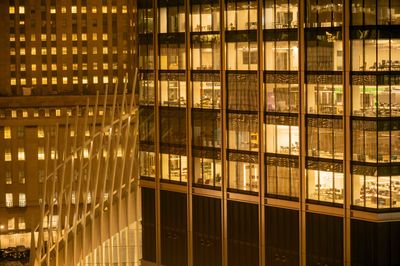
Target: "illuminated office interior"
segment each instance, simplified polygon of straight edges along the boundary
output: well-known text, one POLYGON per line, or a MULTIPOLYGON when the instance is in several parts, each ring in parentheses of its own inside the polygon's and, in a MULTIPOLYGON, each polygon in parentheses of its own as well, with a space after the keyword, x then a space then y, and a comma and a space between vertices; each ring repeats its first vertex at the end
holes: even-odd
POLYGON ((152 213, 143 217, 143 260, 170 265, 395 265, 400 262, 400 255, 389 256, 387 250, 400 246, 390 240, 399 237, 400 215, 400 131, 400 2, 395 0, 190 0, 155 0, 138 2, 138 33, 140 128, 140 174, 144 205, 152 213), (373 231, 383 236, 381 245, 373 231), (186 254, 175 259, 178 250, 186 254))

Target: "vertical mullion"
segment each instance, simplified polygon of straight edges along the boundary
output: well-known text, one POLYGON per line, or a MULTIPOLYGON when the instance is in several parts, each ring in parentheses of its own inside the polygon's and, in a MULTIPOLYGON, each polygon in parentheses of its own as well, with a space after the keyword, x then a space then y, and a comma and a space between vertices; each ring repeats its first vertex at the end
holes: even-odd
POLYGON ((306 166, 306 134, 305 121, 306 123, 305 115, 306 109, 305 105, 306 99, 304 84, 305 76, 305 50, 306 52, 305 43, 305 31, 304 27, 305 23, 305 0, 299 0, 299 19, 298 28, 299 44, 298 42, 299 50, 299 91, 300 97, 299 120, 300 146, 299 159, 299 179, 300 183, 299 208, 300 211, 299 216, 299 244, 300 248, 299 257, 301 266, 306 266, 306 200, 305 202, 306 194, 306 178, 305 174, 306 166))

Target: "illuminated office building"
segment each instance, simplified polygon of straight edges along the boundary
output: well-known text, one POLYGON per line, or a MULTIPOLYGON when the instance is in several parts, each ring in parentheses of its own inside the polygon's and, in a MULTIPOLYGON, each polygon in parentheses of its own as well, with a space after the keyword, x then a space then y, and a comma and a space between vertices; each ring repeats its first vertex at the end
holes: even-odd
POLYGON ((400 265, 399 241, 400 233, 400 54, 400 2, 396 0, 186 0, 138 1, 138 52, 140 71, 139 91, 140 115, 140 170, 142 191, 143 261, 175 265, 400 265))
MULTIPOLYGON (((2 28, 0 32, 0 207, 0 247, 4 248, 21 244, 30 246, 30 231, 40 223, 39 204, 43 196, 42 186, 45 175, 45 158, 50 157, 53 161, 59 151, 50 150, 48 155, 45 149, 47 136, 50 136, 51 143, 55 142, 55 124, 65 125, 67 117, 75 117, 73 109, 77 105, 85 105, 88 97, 90 101, 90 117, 94 112, 93 104, 96 93, 104 94, 106 85, 110 87, 108 91, 111 95, 118 81, 118 93, 122 92, 124 77, 128 77, 128 89, 132 83, 135 64, 135 19, 136 0, 3 0, 0 3, 0 20, 2 28), (18 234, 22 237, 12 237, 18 234)), ((70 132, 71 138, 76 134, 83 135, 89 132, 70 132)), ((97 115, 101 117, 106 110, 100 108, 97 115)))

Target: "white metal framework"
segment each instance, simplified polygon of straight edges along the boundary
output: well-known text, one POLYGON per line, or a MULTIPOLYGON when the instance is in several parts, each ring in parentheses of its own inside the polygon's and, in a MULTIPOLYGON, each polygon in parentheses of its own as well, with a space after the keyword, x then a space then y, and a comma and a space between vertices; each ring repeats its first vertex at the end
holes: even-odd
MULTIPOLYGON (((76 106, 73 122, 67 116, 65 125, 56 124, 55 139, 47 135, 45 164, 46 178, 43 184, 43 197, 40 201, 41 211, 41 222, 32 233, 31 261, 36 265, 101 265, 115 262, 136 265, 139 259, 139 245, 133 243, 137 238, 138 224, 136 223, 138 215, 137 204, 137 163, 138 154, 137 149, 138 115, 134 93, 128 95, 126 81, 123 94, 119 96, 115 87, 111 106, 107 104, 107 87, 103 104, 99 103, 99 95, 97 95, 93 108, 89 108, 89 99, 84 108, 76 106), (57 150, 62 154, 52 153, 57 150)), ((134 82, 134 89, 136 82, 136 72, 134 82)))

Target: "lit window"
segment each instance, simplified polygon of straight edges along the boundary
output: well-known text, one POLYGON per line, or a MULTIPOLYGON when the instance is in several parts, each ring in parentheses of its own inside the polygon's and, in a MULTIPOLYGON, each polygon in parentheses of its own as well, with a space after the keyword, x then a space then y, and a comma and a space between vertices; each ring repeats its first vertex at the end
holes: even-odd
POLYGON ((93 70, 97 70, 98 68, 98 63, 97 62, 93 62, 93 70))
POLYGON ((45 147, 38 147, 38 160, 43 160, 45 159, 44 148, 45 147))
POLYGON ((56 109, 56 111, 55 112, 57 117, 61 116, 61 110, 60 109, 56 109))
POLYGON ((12 85, 16 85, 16 79, 14 78, 12 78, 10 84, 12 85))
POLYGON ((12 180, 11 173, 10 171, 6 171, 5 175, 6 183, 7 184, 12 184, 12 180))
POLYGON ((53 159, 51 160, 58 159, 58 154, 53 146, 51 149, 51 157, 49 158, 53 159))
POLYGON ((103 54, 108 54, 108 47, 103 47, 103 54))
POLYGON ((82 48, 82 54, 87 54, 87 47, 85 46, 83 47, 82 48))
POLYGON ((23 118, 27 118, 28 117, 28 113, 27 110, 23 110, 22 113, 23 118))
POLYGON ((66 13, 66 8, 67 7, 63 6, 61 8, 61 13, 66 13))
POLYGON ((20 34, 20 41, 23 42, 25 41, 25 35, 24 34, 20 34))
POLYGON ((25 48, 20 48, 20 55, 25 55, 25 48))
POLYGON ((11 128, 7 126, 5 127, 4 128, 4 139, 11 139, 11 128))
POLYGON ((50 13, 53 14, 57 13, 56 12, 56 8, 55 7, 51 7, 50 9, 50 13))
POLYGON ((73 70, 78 70, 78 64, 74 63, 73 66, 73 70))
POLYGON ((77 76, 73 76, 73 84, 78 84, 78 77, 77 76))
POLYGON ((92 36, 92 40, 97 40, 97 33, 93 33, 92 36))
POLYGON ((68 70, 68 65, 64 63, 62 65, 62 70, 68 70))
POLYGON ((17 117, 17 113, 16 110, 12 110, 11 112, 11 116, 12 118, 16 118, 17 117))
POLYGON ((124 5, 122 7, 122 13, 127 13, 127 7, 128 6, 124 5))
POLYGON ((108 70, 108 64, 107 63, 103 63, 103 68, 104 70, 108 70))
POLYGON ((20 14, 24 14, 25 12, 25 7, 23 6, 19 6, 19 12, 20 14))
POLYGON ((25 64, 21 64, 20 69, 20 71, 26 71, 26 65, 25 64))
POLYGON ((92 13, 97 13, 97 8, 96 7, 92 7, 92 13))
POLYGON ((18 160, 20 161, 24 161, 25 159, 25 155, 24 148, 18 148, 18 160))
POLYGON ((51 70, 53 71, 57 70, 57 65, 55 64, 51 64, 51 70))
POLYGON ((81 13, 86 13, 87 11, 87 10, 86 6, 82 6, 81 9, 81 13))
POLYGON ((38 110, 34 110, 34 117, 39 117, 39 115, 38 110))
POLYGON ((36 39, 36 38, 35 34, 31 34, 31 41, 35 41, 36 39))
POLYGON ((26 197, 25 193, 19 193, 19 207, 26 207, 26 197))
POLYGON ((88 157, 89 159, 89 153, 88 148, 84 148, 83 151, 83 157, 87 159, 88 157))
POLYGON ((71 129, 70 132, 70 137, 74 137, 75 136, 75 132, 74 129, 71 129))
POLYGON ((25 25, 25 21, 24 20, 20 20, 19 23, 21 25, 25 25))
POLYGON ((41 50, 41 54, 43 55, 47 55, 47 51, 46 47, 42 47, 41 50))
POLYGON ((103 79, 103 83, 108 83, 108 76, 104 76, 103 79))
POLYGON ((56 41, 56 34, 51 34, 51 41, 56 41))
POLYGON ((117 157, 122 157, 123 155, 123 150, 121 145, 119 145, 117 151, 117 157))
POLYGON ((88 80, 86 76, 85 75, 82 79, 82 84, 87 84, 88 82, 88 80))
POLYGON ((16 51, 15 48, 10 48, 10 55, 16 55, 16 51))
POLYGON ((32 85, 37 85, 37 78, 33 78, 31 79, 32 85))
POLYGON ((9 12, 10 14, 14 14, 15 12, 15 7, 14 6, 10 6, 9 8, 9 12))
POLYGON ((87 35, 88 34, 84 33, 80 36, 82 36, 82 40, 85 41, 87 40, 87 35))
POLYGON ((47 77, 42 77, 42 83, 43 85, 47 85, 47 77))
POLYGON ((12 157, 11 150, 8 148, 5 149, 5 153, 4 155, 5 161, 11 161, 12 159, 12 157))
POLYGON ((46 36, 47 38, 46 34, 41 34, 41 41, 46 41, 46 36))
POLYGON ((56 85, 57 83, 57 77, 52 77, 51 81, 52 81, 51 85, 52 84, 56 85))
MULTIPOLYGON (((15 228, 15 219, 13 218, 9 218, 8 221, 8 230, 14 230, 15 228)), ((11 205, 10 207, 12 207, 11 205)))
POLYGON ((63 77, 63 84, 68 84, 68 77, 63 77))
POLYGON ((102 36, 103 41, 108 40, 108 34, 107 33, 103 33, 102 36))
POLYGON ((18 229, 21 230, 25 230, 26 228, 25 220, 24 217, 19 217, 18 220, 18 229))
MULTIPOLYGON (((88 137, 90 136, 90 131, 89 130, 85 130, 85 136, 88 137)), ((90 115, 90 109, 89 111, 89 117, 90 115)), ((92 113, 93 113, 93 112, 92 111, 92 113)))
POLYGON ((98 78, 99 77, 95 76, 93 78, 93 83, 96 84, 98 83, 98 78))
POLYGON ((102 13, 107 13, 107 6, 102 6, 102 13))
POLYGON ((62 54, 65 55, 67 54, 67 47, 62 47, 62 54))
POLYGON ((72 47, 72 52, 73 54, 77 54, 78 52, 78 48, 76 47, 72 47))
POLYGON ((97 47, 93 47, 93 54, 97 54, 97 47))
POLYGON ((36 68, 36 64, 32 64, 31 67, 32 71, 36 71, 37 67, 36 68))
POLYGON ((51 53, 52 55, 56 55, 57 51, 56 52, 56 47, 51 47, 51 53))
POLYGON ((66 41, 67 40, 67 36, 64 32, 62 35, 62 41, 66 41))
POLYGON ((20 83, 21 81, 21 85, 26 85, 26 78, 21 78, 20 83))
POLYGON ((117 7, 116 6, 112 6, 112 13, 117 13, 117 7))
POLYGON ((77 6, 71 6, 71 13, 77 13, 77 6))
POLYGON ((37 130, 37 137, 40 138, 44 138, 45 137, 44 128, 40 126, 39 126, 37 130))
POLYGON ((72 34, 72 41, 77 41, 77 34, 73 33, 75 34, 72 34))
MULTIPOLYGON (((13 194, 11 193, 6 193, 6 207, 13 207, 13 194)), ((10 228, 10 225, 9 226, 10 228)))

